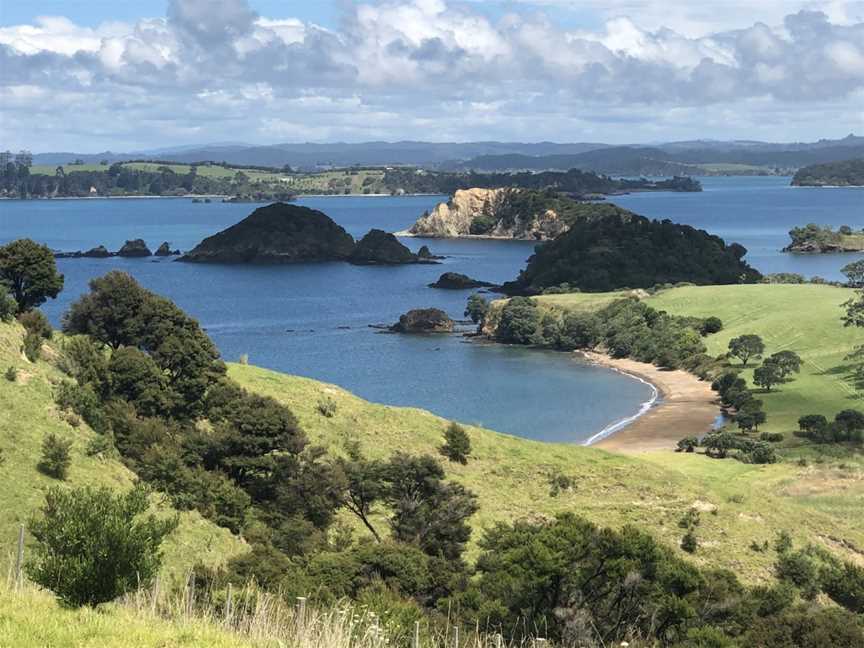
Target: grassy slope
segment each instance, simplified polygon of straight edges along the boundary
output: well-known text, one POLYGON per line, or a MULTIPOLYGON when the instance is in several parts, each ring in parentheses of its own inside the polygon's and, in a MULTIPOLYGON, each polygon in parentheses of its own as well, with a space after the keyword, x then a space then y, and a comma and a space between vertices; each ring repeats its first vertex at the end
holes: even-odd
MULTIPOLYGON (((241 648, 253 645, 236 635, 220 631, 217 626, 197 621, 174 623, 143 615, 119 605, 112 605, 98 611, 87 608, 72 610, 61 608, 50 594, 27 590, 16 594, 0 586, 0 648, 126 648, 131 647, 170 648, 182 646, 192 648, 241 648)), ((262 642, 254 645, 262 646, 267 645, 262 642)))
MULTIPOLYGON (((119 461, 86 456, 85 449, 88 442, 96 434, 84 424, 76 428, 63 421, 53 403, 52 384, 62 378, 60 372, 43 359, 31 365, 20 352, 23 330, 19 325, 0 324, 0 372, 4 373, 10 365, 19 369, 15 384, 0 375, 0 446, 6 461, 0 467, 0 577, 4 576, 14 553, 19 524, 26 523, 31 514, 41 506, 46 488, 61 483, 42 474, 37 469, 42 441, 48 433, 53 432, 62 438, 73 440, 71 466, 68 485, 105 485, 121 489, 131 486, 133 475, 119 461)), ((215 526, 194 513, 183 513, 181 517, 181 526, 166 543, 166 569, 172 577, 179 577, 197 561, 218 563, 243 550, 242 543, 225 530, 215 526)))
MULTIPOLYGON (((499 520, 544 517, 560 511, 575 511, 603 525, 638 524, 674 548, 683 534, 676 522, 695 502, 710 503, 718 508, 717 514, 703 514, 699 534, 704 544, 694 561, 733 569, 746 581, 769 578, 774 554, 751 551, 750 542, 771 540, 776 530, 787 529, 800 541, 822 541, 845 556, 864 558, 848 547, 864 548, 864 520, 859 514, 864 501, 864 473, 860 467, 841 468, 828 463, 803 468, 791 463, 757 466, 668 452, 637 459, 573 445, 534 442, 469 426, 474 451, 468 465, 448 464, 448 474, 478 494, 480 509, 473 521, 475 528, 472 543, 480 536, 478 530, 499 520), (549 496, 548 476, 553 469, 575 478, 576 488, 555 498, 549 496)), ((230 365, 230 376, 248 388, 272 396, 291 406, 310 438, 338 453, 348 439, 359 439, 367 456, 384 457, 398 450, 414 453, 437 453, 447 421, 422 410, 371 404, 336 386, 247 366, 230 365), (336 402, 336 415, 329 419, 318 412, 317 403, 327 397, 336 402)))
MULTIPOLYGON (((758 397, 764 401, 770 419, 764 429, 788 433, 797 428, 797 418, 803 414, 818 413, 830 416, 845 408, 864 408, 864 393, 856 389, 851 379, 852 365, 844 358, 855 346, 864 344, 864 331, 852 328, 844 328, 841 321, 842 303, 853 295, 849 290, 830 286, 761 284, 732 286, 684 287, 663 291, 644 300, 651 306, 676 315, 704 317, 713 315, 722 318, 724 330, 705 339, 709 354, 718 355, 727 352, 730 338, 745 334, 758 334, 766 343, 766 355, 783 350, 793 350, 803 357, 804 366, 793 382, 774 389, 771 393, 760 393, 758 397)), ((542 296, 537 300, 541 305, 561 309, 590 310, 604 305, 624 293, 576 294, 542 296)), ((752 371, 760 363, 752 360, 743 375, 752 383, 752 371)))

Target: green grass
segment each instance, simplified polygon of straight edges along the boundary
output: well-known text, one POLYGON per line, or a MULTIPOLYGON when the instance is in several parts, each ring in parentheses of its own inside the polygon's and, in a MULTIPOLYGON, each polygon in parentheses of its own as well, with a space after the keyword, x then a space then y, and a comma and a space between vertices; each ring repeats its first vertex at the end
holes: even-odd
POLYGON ((751 173, 771 171, 770 167, 745 164, 731 163, 707 163, 695 165, 708 172, 733 174, 736 173, 751 173))
MULTIPOLYGON (((545 518, 561 511, 575 511, 602 525, 638 524, 677 551, 682 532, 676 523, 691 506, 716 505, 717 514, 704 513, 698 535, 704 544, 695 557, 680 554, 699 563, 732 569, 746 581, 762 581, 771 578, 774 554, 751 551, 750 542, 772 540, 776 530, 786 529, 799 541, 822 542, 846 557, 860 556, 853 547, 864 549, 864 465, 846 458, 847 469, 832 461, 802 467, 792 462, 760 466, 666 452, 631 457, 573 445, 536 442, 466 425, 472 441, 472 454, 467 466, 447 462, 448 474, 478 494, 480 509, 472 520, 474 530, 468 556, 476 556, 476 543, 482 529, 498 521, 545 518), (550 497, 548 476, 556 470, 575 479, 575 489, 550 497)), ((448 422, 423 410, 371 404, 338 387, 244 365, 231 365, 229 375, 247 388, 274 397, 290 406, 313 441, 338 454, 349 440, 358 440, 367 456, 386 457, 396 451, 436 454, 448 422), (337 406, 331 419, 318 413, 317 403, 330 398, 337 406)))
POLYGON ((77 171, 82 172, 107 171, 110 165, 103 165, 96 163, 94 164, 72 165, 71 164, 59 165, 34 165, 30 167, 30 174, 54 175, 58 166, 62 166, 66 174, 77 171))
MULTIPOLYGON (((864 344, 864 330, 843 327, 841 319, 843 312, 842 304, 852 296, 851 290, 830 286, 805 284, 801 285, 758 284, 750 285, 683 287, 663 291, 644 299, 647 304, 675 315, 701 317, 718 316, 725 326, 722 331, 705 339, 709 355, 719 355, 726 352, 731 338, 745 334, 758 334, 766 343, 766 356, 781 350, 793 350, 803 358, 804 365, 793 381, 773 389, 771 393, 759 392, 770 419, 764 429, 790 434, 796 428, 798 417, 810 413, 832 416, 842 409, 864 407, 864 392, 856 388, 852 378, 853 366, 845 357, 857 346, 864 344)), ((620 296, 621 292, 593 294, 583 293, 537 297, 539 305, 566 310, 588 310, 602 306, 620 296)), ((753 369, 761 363, 752 359, 742 374, 752 384, 753 369)), ((730 365, 738 367, 740 362, 733 359, 730 365)))
MULTIPOLYGON (((72 462, 67 483, 73 486, 88 485, 125 489, 131 486, 134 475, 117 460, 86 456, 85 448, 96 434, 83 423, 75 428, 65 420, 53 403, 53 386, 62 379, 62 374, 44 359, 34 364, 27 361, 20 352, 24 332, 20 326, 0 323, 0 374, 13 365, 19 372, 14 384, 0 375, 0 444, 5 460, 0 467, 0 578, 5 574, 13 556, 19 525, 26 524, 30 517, 43 503, 45 489, 61 483, 39 472, 36 466, 40 458, 42 440, 50 432, 72 441, 72 462)), ((165 542, 166 572, 171 578, 181 578, 197 561, 216 565, 245 550, 243 543, 226 530, 215 526, 196 513, 182 513, 180 528, 165 542)), ((167 515, 171 512, 164 503, 157 502, 153 504, 167 515)), ((53 351, 46 346, 45 357, 50 359, 53 351)))
POLYGON ((16 593, 0 586, 0 648, 180 648, 237 648, 268 645, 246 641, 237 635, 222 631, 215 624, 194 620, 173 622, 145 615, 119 604, 115 604, 96 610, 85 608, 74 610, 61 608, 50 594, 28 590, 16 593))

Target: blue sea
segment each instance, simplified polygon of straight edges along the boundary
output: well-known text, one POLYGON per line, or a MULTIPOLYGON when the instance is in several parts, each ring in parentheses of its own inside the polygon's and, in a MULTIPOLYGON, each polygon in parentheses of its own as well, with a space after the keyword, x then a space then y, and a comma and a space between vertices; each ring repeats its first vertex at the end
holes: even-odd
MULTIPOLYGON (((608 426, 636 413, 652 395, 651 386, 614 372, 581 363, 570 354, 533 351, 472 342, 459 335, 420 337, 385 334, 369 325, 390 324, 410 308, 435 306, 460 319, 470 291, 442 291, 426 287, 444 271, 455 271, 496 283, 514 278, 532 252, 534 244, 521 242, 405 239, 413 250, 426 242, 434 253, 447 256, 442 264, 395 267, 360 267, 338 262, 275 267, 178 264, 169 259, 61 259, 57 262, 67 281, 62 294, 43 308, 56 325, 71 301, 87 290, 87 281, 112 269, 127 270, 149 289, 169 297, 200 321, 229 362, 247 353, 252 364, 334 383, 375 402, 421 407, 450 418, 520 436, 547 441, 582 442, 608 426)), ((643 193, 613 198, 617 203, 644 215, 692 224, 749 248, 748 260, 763 272, 785 271, 841 279, 840 267, 862 255, 801 256, 780 254, 790 228, 807 222, 864 227, 864 191, 853 189, 791 189, 788 178, 706 178, 701 194, 643 193)), ((248 204, 194 203, 188 199, 0 201, 0 243, 26 236, 63 251, 85 250, 100 244, 115 250, 127 239, 142 238, 154 249, 164 240, 185 251, 206 237, 242 219, 256 207, 248 204)), ((406 197, 306 197, 297 202, 324 211, 357 238, 373 227, 391 231, 403 230, 445 196, 410 196, 406 197)))

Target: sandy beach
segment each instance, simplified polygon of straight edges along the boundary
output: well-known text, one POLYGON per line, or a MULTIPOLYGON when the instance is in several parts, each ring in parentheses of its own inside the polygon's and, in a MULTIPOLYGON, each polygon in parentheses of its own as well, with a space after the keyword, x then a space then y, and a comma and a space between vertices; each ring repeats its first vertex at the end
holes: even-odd
POLYGON ((638 362, 628 359, 614 359, 606 355, 587 351, 584 355, 587 360, 640 378, 655 386, 659 393, 658 401, 646 412, 622 429, 592 444, 592 446, 623 453, 635 453, 659 450, 674 449, 679 439, 690 435, 702 435, 710 431, 717 416, 721 413, 716 393, 711 390, 710 384, 683 370, 664 370, 650 364, 638 362))

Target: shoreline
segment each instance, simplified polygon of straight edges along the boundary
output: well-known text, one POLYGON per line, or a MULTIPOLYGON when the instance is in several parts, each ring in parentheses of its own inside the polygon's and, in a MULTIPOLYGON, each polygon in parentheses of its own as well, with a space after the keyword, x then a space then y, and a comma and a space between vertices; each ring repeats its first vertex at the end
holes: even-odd
POLYGON ((580 353, 589 363, 608 368, 650 385, 655 391, 654 396, 643 404, 638 413, 611 424, 587 440, 583 445, 621 453, 637 453, 660 450, 674 450, 678 441, 685 436, 702 436, 710 431, 722 412, 709 383, 683 370, 663 370, 653 365, 628 359, 615 359, 597 352, 590 351, 580 353))

